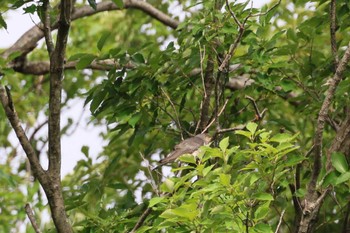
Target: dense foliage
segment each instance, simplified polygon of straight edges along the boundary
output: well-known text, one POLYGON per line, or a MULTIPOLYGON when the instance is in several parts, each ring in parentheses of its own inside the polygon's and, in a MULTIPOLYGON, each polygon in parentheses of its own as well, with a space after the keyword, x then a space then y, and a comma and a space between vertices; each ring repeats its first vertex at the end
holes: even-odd
MULTIPOLYGON (((90 0, 75 2, 66 53, 64 77, 62 84, 62 109, 68 108, 72 100, 81 99, 91 111, 91 125, 107 127, 102 136, 108 143, 99 155, 90 154, 88 145, 81 149, 86 158, 78 162, 73 172, 62 180, 62 190, 67 216, 75 232, 331 232, 346 232, 349 228, 349 190, 350 122, 348 70, 350 6, 347 2, 290 0, 274 2, 259 9, 251 7, 249 1, 242 3, 223 1, 158 1, 118 0, 97 2, 90 0), (207 130, 214 139, 210 145, 203 146, 197 158, 186 154, 180 158, 181 165, 174 163, 152 171, 159 159, 167 155, 179 141, 207 130)), ((54 71, 48 62, 54 63, 48 36, 51 32, 44 28, 47 11, 52 31, 62 25, 57 22, 62 8, 57 1, 19 1, 4 1, 1 7, 0 25, 6 29, 6 12, 24 6, 25 13, 40 15, 42 29, 31 29, 37 36, 18 42, 12 47, 4 50, 0 59, 1 85, 10 88, 13 104, 38 157, 51 157, 46 148, 48 137, 39 131, 48 124, 47 118, 53 107, 48 101, 54 71), (36 48, 37 41, 45 36, 46 43, 36 48), (48 2, 52 8, 44 8, 48 2)), ((45 213, 48 191, 44 188, 47 198, 39 187, 45 179, 33 179, 29 164, 22 158, 18 160, 19 145, 8 140, 12 128, 6 118, 11 108, 10 104, 7 112, 1 108, 0 133, 1 151, 5 159, 0 168, 0 226, 0 232, 18 231, 25 222, 27 232, 33 232, 22 207, 29 202, 35 211, 37 221, 42 222, 40 213, 45 213)), ((46 232, 59 232, 53 213, 54 223, 50 221, 40 227, 46 232)), ((77 123, 70 120, 62 128, 60 135, 66 135, 77 123)))

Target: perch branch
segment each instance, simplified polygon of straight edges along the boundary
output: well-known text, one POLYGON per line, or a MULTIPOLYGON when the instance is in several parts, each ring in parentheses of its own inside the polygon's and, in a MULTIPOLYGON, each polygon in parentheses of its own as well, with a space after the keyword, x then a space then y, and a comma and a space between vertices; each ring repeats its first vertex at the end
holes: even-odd
POLYGON ((27 203, 25 206, 25 211, 30 221, 33 228, 36 233, 41 233, 40 228, 39 228, 32 210, 31 206, 27 203))

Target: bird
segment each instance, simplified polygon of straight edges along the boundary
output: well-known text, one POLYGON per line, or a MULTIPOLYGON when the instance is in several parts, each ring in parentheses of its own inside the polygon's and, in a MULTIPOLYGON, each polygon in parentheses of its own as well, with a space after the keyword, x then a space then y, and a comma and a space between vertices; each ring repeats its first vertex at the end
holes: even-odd
POLYGON ((169 163, 176 161, 181 155, 188 154, 192 154, 195 156, 196 153, 200 147, 207 144, 211 141, 212 137, 210 136, 206 133, 202 133, 186 139, 180 142, 179 144, 175 145, 174 150, 170 153, 163 159, 159 160, 159 165, 154 168, 153 170, 154 170, 163 165, 169 163))

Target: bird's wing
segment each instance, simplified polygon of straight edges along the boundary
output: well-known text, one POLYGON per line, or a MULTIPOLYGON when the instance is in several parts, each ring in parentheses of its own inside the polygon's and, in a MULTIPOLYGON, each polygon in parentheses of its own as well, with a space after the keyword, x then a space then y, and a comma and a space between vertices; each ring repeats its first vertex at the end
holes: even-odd
POLYGON ((190 154, 197 150, 199 148, 190 148, 189 147, 185 148, 177 149, 170 153, 163 159, 159 161, 161 163, 159 164, 163 164, 175 161, 177 158, 184 154, 190 154))
POLYGON ((193 138, 189 138, 181 142, 175 146, 175 150, 187 148, 188 149, 197 149, 204 144, 204 142, 201 138, 195 137, 191 137, 193 138))

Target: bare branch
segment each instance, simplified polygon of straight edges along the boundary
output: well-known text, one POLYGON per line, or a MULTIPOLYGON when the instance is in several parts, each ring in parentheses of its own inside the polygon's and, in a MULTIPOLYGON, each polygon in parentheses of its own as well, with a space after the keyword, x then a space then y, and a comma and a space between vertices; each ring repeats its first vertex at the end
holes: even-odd
POLYGON ((40 228, 39 228, 34 215, 33 212, 33 211, 29 203, 28 202, 25 206, 25 211, 31 223, 33 228, 36 233, 41 233, 40 228))
POLYGON ((229 100, 230 99, 226 99, 226 100, 223 106, 217 115, 206 127, 203 131, 202 133, 207 131, 211 125, 215 122, 217 118, 221 116, 221 115, 225 109, 229 100))
POLYGON ((9 97, 7 96, 5 88, 1 85, 0 86, 0 97, 2 105, 5 111, 7 117, 10 122, 12 127, 14 130, 19 141, 29 160, 34 176, 40 180, 40 177, 46 177, 46 173, 45 172, 41 166, 35 151, 31 145, 23 128, 22 127, 17 114, 13 106, 13 110, 10 106, 9 97))
POLYGON ((183 131, 179 117, 177 113, 177 111, 175 107, 175 106, 172 101, 168 95, 164 90, 162 87, 161 89, 163 93, 166 97, 171 105, 175 115, 176 119, 176 121, 175 122, 179 129, 181 133, 181 137, 183 141, 183 133, 182 133, 183 131))
POLYGON ((329 85, 326 96, 323 102, 320 110, 318 116, 314 142, 315 147, 314 152, 315 152, 314 163, 314 167, 312 172, 312 176, 310 182, 308 186, 308 192, 311 193, 315 191, 316 185, 317 180, 321 170, 322 147, 323 133, 325 123, 329 109, 335 94, 335 92, 342 78, 342 75, 345 70, 348 63, 350 59, 350 42, 345 52, 345 53, 339 63, 334 76, 327 81, 328 85, 329 85))
POLYGON ((284 212, 285 214, 285 209, 284 209, 281 214, 279 220, 278 224, 276 228, 275 233, 278 233, 279 231, 279 229, 283 220, 284 212))
MULTIPOLYGON (((28 53, 33 50, 36 46, 38 41, 44 37, 44 32, 40 29, 43 28, 43 24, 39 24, 38 26, 34 26, 21 36, 21 38, 17 40, 13 46, 6 50, 2 53, 2 57, 6 58, 14 52, 19 51, 23 53, 28 53)), ((160 11, 148 3, 143 1, 133 0, 124 0, 124 8, 133 8, 141 10, 146 13, 158 20, 164 24, 174 29, 178 26, 179 22, 173 19, 169 16, 160 11)), ((85 6, 75 9, 72 15, 71 20, 75 20, 102 12, 107 11, 117 10, 121 10, 111 1, 97 3, 96 11, 89 6, 85 6)), ((58 21, 51 26, 51 30, 58 29, 58 21)))
POLYGON ((244 123, 243 125, 239 125, 235 127, 225 129, 221 129, 216 132, 217 134, 221 134, 225 133, 239 130, 243 130, 246 126, 244 123))
POLYGON ((138 221, 130 232, 131 233, 135 233, 137 229, 139 229, 143 224, 149 214, 150 214, 152 210, 149 206, 143 213, 139 219, 138 221))
POLYGON ((333 57, 334 70, 336 70, 338 65, 339 59, 337 53, 336 34, 337 27, 336 22, 336 0, 331 0, 330 7, 330 29, 331 49, 333 57))
POLYGON ((251 97, 246 95, 245 98, 250 100, 253 105, 254 109, 256 113, 256 120, 260 121, 264 116, 264 115, 267 110, 265 107, 261 113, 259 110, 255 100, 251 97))
POLYGON ((44 0, 43 3, 43 10, 44 14, 43 21, 44 28, 43 28, 45 40, 46 41, 47 49, 49 56, 51 56, 53 52, 54 48, 54 44, 52 40, 51 31, 51 27, 50 6, 49 0, 44 0))

